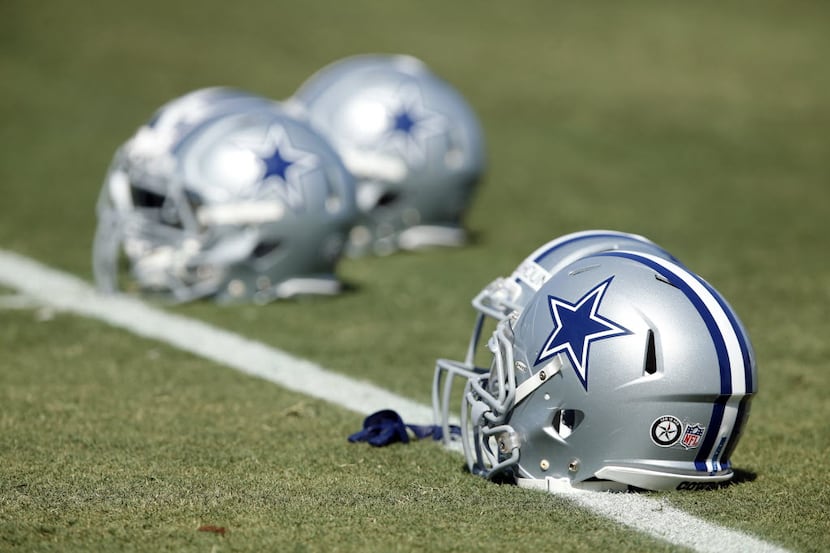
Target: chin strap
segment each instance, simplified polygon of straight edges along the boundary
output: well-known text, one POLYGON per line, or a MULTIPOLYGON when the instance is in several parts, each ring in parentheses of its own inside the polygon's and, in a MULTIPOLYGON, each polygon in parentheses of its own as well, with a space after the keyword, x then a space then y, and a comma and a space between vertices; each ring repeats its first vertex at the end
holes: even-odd
MULTIPOLYGON (((396 411, 387 409, 375 412, 365 418, 362 430, 349 436, 349 442, 367 442, 374 447, 380 447, 399 442, 408 443, 412 439, 419 439, 430 438, 434 440, 443 440, 443 433, 441 425, 419 425, 405 424, 400 416, 396 411)), ((450 435, 455 436, 460 436, 460 426, 450 426, 450 435)))

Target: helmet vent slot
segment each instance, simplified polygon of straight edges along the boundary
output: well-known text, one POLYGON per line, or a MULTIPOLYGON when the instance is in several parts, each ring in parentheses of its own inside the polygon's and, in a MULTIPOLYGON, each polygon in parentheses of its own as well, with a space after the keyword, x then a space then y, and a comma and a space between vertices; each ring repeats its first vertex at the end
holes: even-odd
POLYGON ((582 422, 584 419, 584 414, 581 410, 567 409, 559 409, 554 415, 552 423, 553 430, 562 438, 566 438, 572 434, 582 422))
POLYGON ((655 279, 661 282, 669 285, 676 288, 678 287, 670 280, 662 275, 658 274, 655 274, 655 279))
POLYGON ((270 254, 279 248, 281 244, 281 241, 277 240, 270 242, 261 242, 254 248, 252 253, 253 257, 259 259, 264 257, 270 254))
POLYGON ((385 207, 395 203, 398 199, 400 195, 398 192, 392 191, 385 191, 377 200, 376 207, 385 207))
POLYGON ((594 270, 600 267, 600 265, 598 264, 595 264, 584 267, 578 268, 568 273, 568 276, 575 276, 579 274, 594 270))
POLYGON ((657 371, 656 347, 655 344, 654 332, 650 329, 647 336, 646 351, 644 366, 644 374, 654 375, 657 371))

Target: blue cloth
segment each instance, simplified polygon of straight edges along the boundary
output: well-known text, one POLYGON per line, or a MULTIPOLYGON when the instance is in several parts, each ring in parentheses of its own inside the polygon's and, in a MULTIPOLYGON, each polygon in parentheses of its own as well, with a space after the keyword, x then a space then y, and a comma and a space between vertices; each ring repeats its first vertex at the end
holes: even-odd
MULTIPOLYGON (((399 442, 408 444, 411 438, 418 439, 431 438, 435 440, 441 440, 443 436, 442 426, 436 425, 419 425, 405 424, 401 417, 396 411, 387 409, 376 412, 366 417, 363 424, 363 429, 353 434, 348 437, 349 442, 366 442, 375 447, 380 447, 399 442)), ((452 425, 449 430, 454 437, 460 435, 460 428, 452 425)))

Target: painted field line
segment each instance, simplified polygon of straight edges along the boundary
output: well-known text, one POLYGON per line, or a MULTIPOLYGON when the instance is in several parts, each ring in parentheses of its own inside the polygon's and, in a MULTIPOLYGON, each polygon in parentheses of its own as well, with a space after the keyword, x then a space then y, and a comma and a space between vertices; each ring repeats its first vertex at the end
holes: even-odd
MULTIPOLYGON (((42 305, 96 319, 146 338, 153 339, 257 377, 273 382, 287 389, 315 397, 362 414, 388 408, 397 410, 404 420, 421 424, 432 420, 432 408, 386 391, 371 383, 352 379, 266 345, 192 319, 168 313, 130 297, 100 295, 85 281, 11 252, 0 250, 0 283, 17 290, 42 305)), ((784 549, 746 534, 710 523, 672 507, 669 503, 642 495, 563 490, 551 490, 555 494, 566 497, 585 508, 619 523, 673 544, 703 553, 788 553, 784 549)))
POLYGON ((371 383, 359 381, 325 369, 313 363, 260 343, 196 320, 169 313, 127 296, 98 294, 88 283, 78 278, 47 267, 20 255, 0 250, 0 283, 16 289, 42 305, 96 319, 143 337, 163 342, 185 351, 275 383, 287 389, 336 404, 358 413, 367 414, 394 406, 405 420, 432 420, 432 409, 387 391, 371 383))

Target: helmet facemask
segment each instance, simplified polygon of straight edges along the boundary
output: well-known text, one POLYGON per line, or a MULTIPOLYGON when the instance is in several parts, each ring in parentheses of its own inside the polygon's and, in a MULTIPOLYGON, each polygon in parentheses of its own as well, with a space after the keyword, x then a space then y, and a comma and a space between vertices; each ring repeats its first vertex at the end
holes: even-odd
POLYGON ((499 324, 487 345, 493 356, 490 370, 488 374, 469 379, 465 385, 461 409, 461 424, 464 452, 468 468, 472 473, 491 478, 509 469, 519 461, 519 445, 514 430, 506 423, 510 412, 515 402, 516 388, 515 370, 517 366, 513 358, 511 319, 506 319, 499 324))

